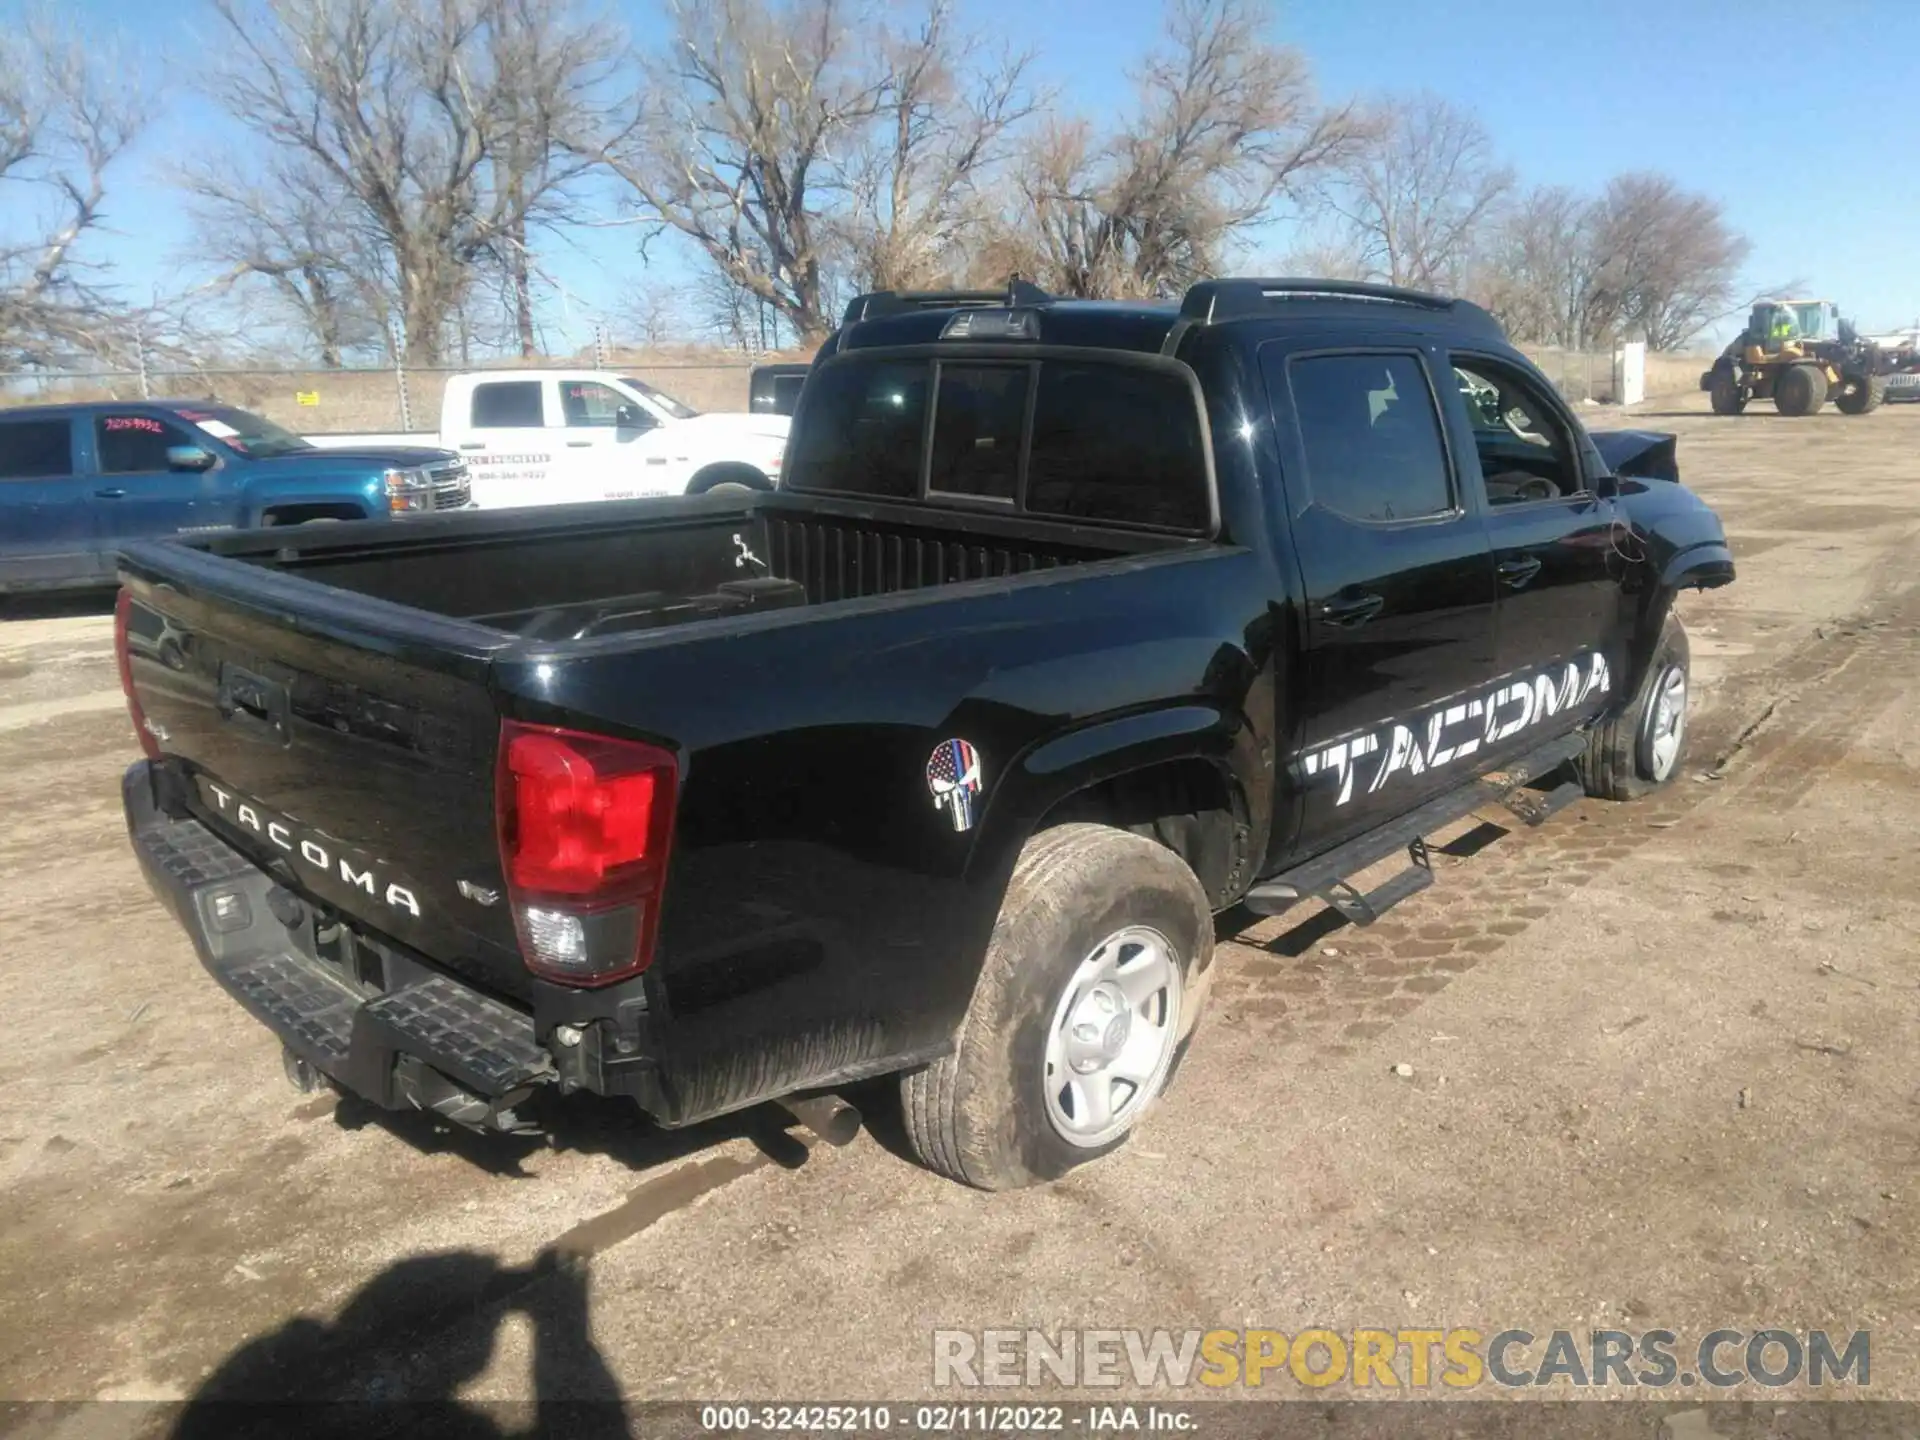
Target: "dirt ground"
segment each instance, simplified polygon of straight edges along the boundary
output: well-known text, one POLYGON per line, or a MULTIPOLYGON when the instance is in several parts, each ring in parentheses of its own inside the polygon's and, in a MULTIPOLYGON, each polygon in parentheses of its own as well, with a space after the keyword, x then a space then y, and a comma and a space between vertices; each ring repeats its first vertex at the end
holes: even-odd
POLYGON ((1051 1189, 991 1197, 939 1180, 902 1159, 881 1105, 856 1141, 837 1149, 760 1112, 691 1133, 662 1134, 614 1106, 574 1106, 554 1144, 468 1138, 289 1089, 273 1039, 220 994, 141 883, 124 840, 116 778, 137 750, 119 698, 104 605, 39 606, 0 623, 0 1186, 0 1399, 145 1403, 32 1411, 12 1423, 32 1435, 154 1431, 193 1395, 419 1396, 842 1399, 928 1396, 935 1328, 1453 1327, 1589 1330, 1871 1330, 1871 1395, 1920 1400, 1920 1006, 1920 686, 1920 597, 1912 555, 1920 514, 1920 407, 1802 420, 1705 416, 1690 398, 1612 421, 1679 431, 1682 472, 1725 516, 1741 574, 1735 587, 1683 600, 1696 668, 1692 755, 1678 784, 1637 806, 1581 802, 1539 828, 1469 822, 1436 861, 1441 882, 1363 932, 1312 906, 1276 920, 1228 916, 1212 1013, 1175 1089, 1129 1149, 1051 1189))

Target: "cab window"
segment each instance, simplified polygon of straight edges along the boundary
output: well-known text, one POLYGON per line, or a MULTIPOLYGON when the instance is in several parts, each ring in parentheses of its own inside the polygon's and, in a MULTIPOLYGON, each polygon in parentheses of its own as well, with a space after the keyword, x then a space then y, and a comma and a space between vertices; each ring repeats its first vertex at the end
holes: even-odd
POLYGON ((74 472, 69 421, 63 419, 0 422, 0 480, 29 480, 71 476, 74 472))
POLYGON ((540 381, 513 381, 509 382, 489 382, 476 385, 472 393, 470 414, 472 427, 479 429, 504 428, 540 428, 545 425, 540 381))
POLYGON ((198 442, 183 429, 151 415, 106 413, 96 419, 96 438, 99 472, 106 475, 169 471, 166 450, 176 446, 197 446, 198 442))
POLYGON ((1306 461, 1308 483, 1314 504, 1350 520, 1380 523, 1424 518, 1449 513, 1455 508, 1446 451, 1432 392, 1418 356, 1392 353, 1352 353, 1299 356, 1289 364, 1289 382, 1306 461))
POLYGON ((1502 506, 1566 499, 1584 493, 1573 433, 1546 399, 1540 384, 1513 367, 1474 356, 1452 356, 1452 373, 1473 432, 1475 449, 1489 505, 1502 506))
POLYGON ((569 427, 584 427, 641 429, 651 427, 652 420, 642 407, 626 396, 602 383, 571 381, 560 384, 565 422, 569 427))

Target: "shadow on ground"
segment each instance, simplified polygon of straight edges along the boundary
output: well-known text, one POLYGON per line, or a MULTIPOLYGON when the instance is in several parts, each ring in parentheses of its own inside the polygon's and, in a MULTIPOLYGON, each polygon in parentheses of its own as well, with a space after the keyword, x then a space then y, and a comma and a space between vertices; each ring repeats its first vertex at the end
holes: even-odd
POLYGON ((0 594, 0 621, 69 618, 112 615, 117 589, 104 587, 96 590, 12 595, 0 594))
POLYGON ((668 1129, 653 1123, 629 1100, 583 1092, 564 1097, 542 1091, 518 1109, 540 1128, 537 1134, 480 1133, 423 1111, 387 1111, 356 1096, 328 1092, 316 1097, 303 1112, 315 1119, 328 1114, 340 1128, 354 1132, 372 1124, 423 1154, 451 1154, 492 1175, 512 1179, 530 1179, 524 1162, 545 1148, 606 1156, 638 1174, 742 1138, 752 1143, 764 1159, 789 1170, 806 1163, 808 1145, 791 1133, 798 1121, 778 1105, 763 1105, 686 1128, 668 1129))
POLYGON ((459 1251, 408 1258, 384 1270, 347 1301, 331 1324, 303 1315, 237 1349, 220 1364, 182 1409, 170 1433, 175 1440, 245 1437, 369 1436, 430 1434, 483 1440, 525 1434, 580 1436, 587 1440, 630 1434, 617 1383, 591 1338, 588 1269, 552 1250, 525 1266, 509 1268, 487 1253, 459 1251), (492 1405, 461 1401, 458 1392, 490 1368, 503 1320, 523 1315, 531 1332, 532 1395, 525 1403, 492 1405))

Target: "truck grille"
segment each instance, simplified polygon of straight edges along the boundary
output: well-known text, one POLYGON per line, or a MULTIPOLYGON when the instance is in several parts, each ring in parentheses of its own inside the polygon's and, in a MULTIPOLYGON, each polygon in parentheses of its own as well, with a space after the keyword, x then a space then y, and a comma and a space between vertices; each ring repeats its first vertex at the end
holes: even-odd
POLYGON ((471 482, 466 463, 460 459, 447 463, 428 467, 427 473, 432 487, 433 510, 461 509, 471 503, 471 482))

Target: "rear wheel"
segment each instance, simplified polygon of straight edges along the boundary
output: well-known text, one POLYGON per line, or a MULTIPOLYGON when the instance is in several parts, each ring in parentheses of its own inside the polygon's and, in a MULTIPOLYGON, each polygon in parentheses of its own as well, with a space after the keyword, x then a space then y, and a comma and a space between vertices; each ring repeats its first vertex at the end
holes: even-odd
POLYGON ((743 464, 713 465, 699 472, 690 480, 686 493, 692 495, 715 493, 738 493, 772 490, 772 484, 762 472, 752 466, 743 464))
POLYGON ((1774 402, 1780 414, 1797 417, 1815 414, 1826 401, 1829 385, 1824 373, 1813 365, 1793 365, 1777 377, 1774 389, 1774 402))
POLYGON ((1712 374, 1709 390, 1712 409, 1715 414, 1726 416, 1742 414, 1747 403, 1747 398, 1730 367, 1717 367, 1712 374))
POLYGON ((1678 618, 1669 614, 1637 692, 1622 710, 1596 725, 1590 734, 1587 752, 1575 763, 1588 795, 1613 800, 1632 800, 1668 784, 1678 774, 1686 751, 1690 677, 1690 651, 1685 630, 1678 618))
POLYGON ((941 1174, 984 1189, 1011 1189, 1053 1179, 1122 1145, 1161 1094, 1198 1021, 1210 976, 1212 918, 1201 884, 1182 859, 1154 841, 1108 826, 1068 823, 1039 833, 1024 846, 1007 891, 977 986, 953 1053, 900 1081, 907 1134, 922 1161, 941 1174))
POLYGON ((1867 413, 1879 407, 1885 399, 1887 391, 1887 378, 1883 376, 1868 376, 1854 378, 1846 383, 1835 398, 1836 408, 1847 415, 1858 415, 1867 413))

